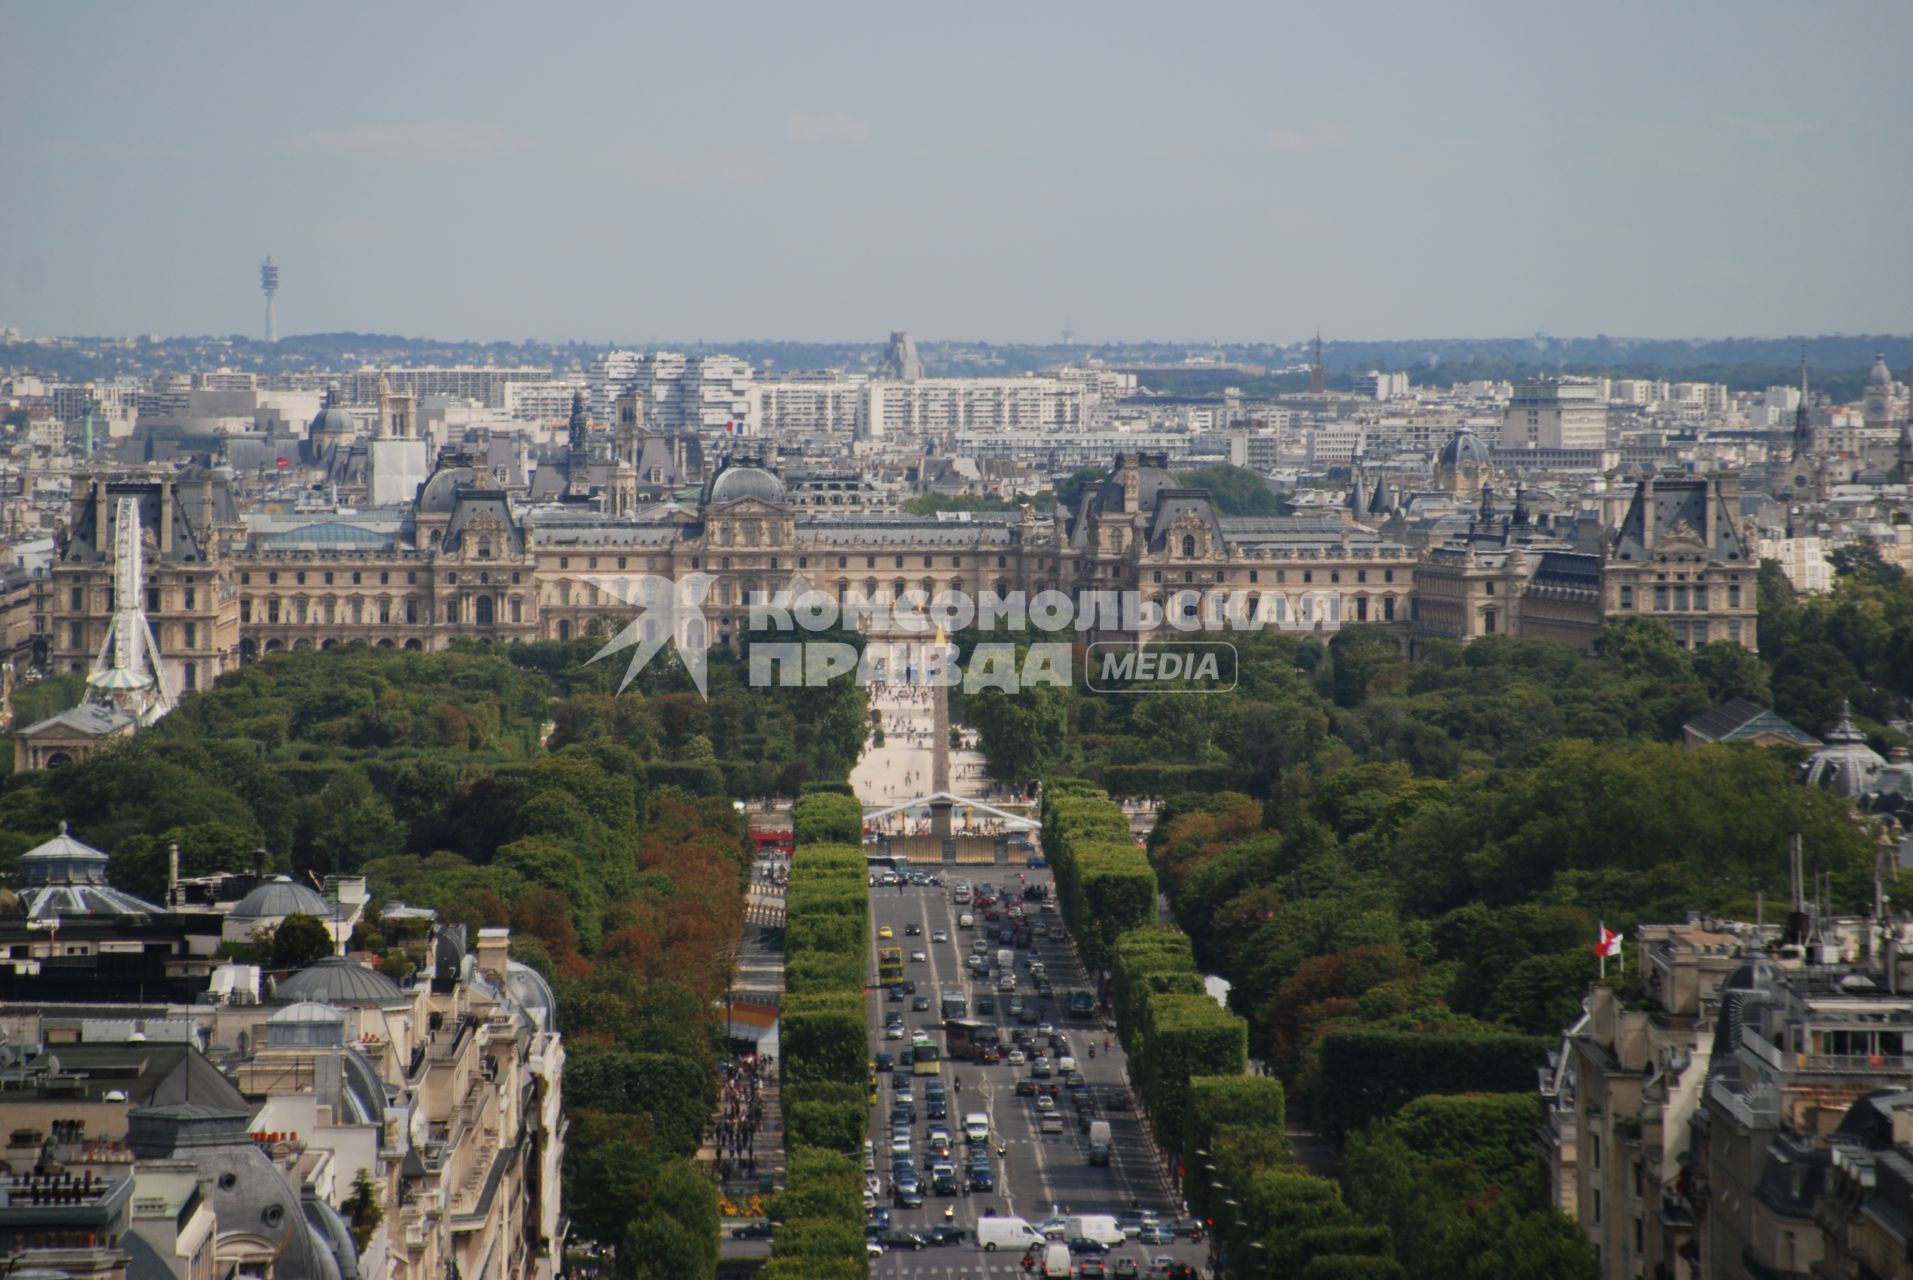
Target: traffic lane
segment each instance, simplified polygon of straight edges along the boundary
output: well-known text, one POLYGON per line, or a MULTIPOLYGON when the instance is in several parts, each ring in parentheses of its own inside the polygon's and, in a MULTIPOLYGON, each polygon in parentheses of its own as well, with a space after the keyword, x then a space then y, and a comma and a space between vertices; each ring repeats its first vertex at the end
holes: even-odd
MULTIPOLYGON (((1027 1068, 950 1063, 941 1074, 951 1088, 952 1127, 980 1101, 993 1116, 994 1132, 1007 1148, 1004 1157, 994 1159, 999 1192, 952 1198, 927 1197, 923 1210, 893 1210, 893 1223, 922 1232, 942 1222, 945 1205, 974 1241, 974 1223, 986 1210, 1039 1221, 1052 1212, 1118 1212, 1136 1202, 1172 1217, 1174 1208, 1161 1193, 1151 1145, 1134 1110, 1103 1113, 1112 1123, 1112 1163, 1106 1167, 1088 1164, 1086 1137, 1077 1126, 1074 1108, 1063 1102, 1064 1134, 1042 1136, 1032 1099, 1014 1096, 1015 1081, 1029 1073, 1027 1068), (953 1089, 958 1075, 969 1083, 960 1099, 953 1089)), ((911 920, 923 925, 923 939, 940 927, 951 935, 947 965, 938 944, 923 943, 947 989, 965 990, 973 997, 985 984, 968 982, 960 961, 977 932, 955 930, 956 914, 946 888, 876 889, 873 899, 875 923, 891 925, 895 944, 913 950, 903 928, 911 920)), ((1098 1094, 1123 1080, 1122 1055, 1101 1052, 1101 1023, 1067 1022, 1063 1004, 1053 999, 1041 1009, 1069 1036, 1081 1069, 1098 1094), (1086 1057, 1092 1033, 1100 1048, 1096 1060, 1086 1057)), ((980 1251, 972 1244, 891 1255, 877 1261, 877 1275, 913 1276, 937 1273, 939 1253, 976 1257, 980 1251)), ((1043 939, 1039 943, 1057 991, 1088 982, 1072 945, 1043 939)), ((1168 1252, 1194 1264, 1207 1255, 1205 1245, 1143 1246, 1131 1241, 1120 1252, 1143 1260, 1168 1252)), ((873 1122, 881 1147, 888 1148, 888 1083, 884 1084, 884 1102, 873 1122)), ((1040 1001, 1018 951, 1019 992, 1032 1001, 1040 1001)), ((941 1019, 937 1010, 905 1015, 911 1028, 941 1019)), ((915 971, 927 967, 906 962, 906 972, 933 1001, 938 997, 915 971)), ((927 1126, 920 1097, 918 1139, 927 1126)), ((998 1022, 1008 1030, 1018 1025, 998 1013, 998 1022)), ((1036 915, 1036 922, 1055 921, 1055 916, 1036 915)), ((879 997, 878 1008, 896 1008, 879 997)))

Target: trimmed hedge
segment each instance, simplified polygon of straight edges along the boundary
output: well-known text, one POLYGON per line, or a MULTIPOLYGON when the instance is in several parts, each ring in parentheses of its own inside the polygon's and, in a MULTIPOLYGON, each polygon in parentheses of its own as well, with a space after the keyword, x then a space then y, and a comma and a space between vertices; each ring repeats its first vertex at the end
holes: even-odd
POLYGON ((1225 1010, 1210 996, 1167 993, 1150 996, 1145 1002, 1145 1042, 1147 1049, 1143 1078, 1155 1130, 1164 1147, 1172 1151, 1183 1149, 1182 1132, 1188 1109, 1189 1080, 1192 1076, 1242 1075, 1247 1064, 1247 1023, 1225 1010))
POLYGON ((787 1143, 793 1147, 806 1147, 857 1155, 868 1132, 869 1114, 866 1085, 857 1084, 809 1082, 786 1087, 783 1098, 788 1130, 787 1143))
POLYGON ((800 796, 807 796, 815 794, 830 794, 855 797, 854 789, 848 781, 812 780, 800 783, 800 796))
POLYGON ((1387 1226, 1339 1225, 1314 1229, 1301 1233, 1299 1239, 1300 1250, 1305 1263, 1323 1257, 1379 1257, 1392 1259, 1392 1236, 1387 1226))
POLYGON ((1054 871, 1060 911, 1073 932, 1086 967, 1092 971, 1109 966, 1114 940, 1125 931, 1152 923, 1156 918, 1156 878, 1144 851, 1135 845, 1126 815, 1106 795, 1080 780, 1058 780, 1045 788, 1042 819, 1043 847, 1054 871))
POLYGON ((1548 1037, 1507 1033, 1471 1034, 1427 1034, 1399 1031, 1354 1029, 1331 1032, 1322 1039, 1314 1116, 1325 1129, 1339 1135, 1361 1129, 1373 1121, 1393 1115, 1411 1101, 1426 1094, 1523 1093, 1533 1091, 1537 1071, 1555 1042, 1548 1037))
POLYGON ((1230 1187, 1243 1186, 1254 1172, 1264 1167, 1290 1168, 1293 1158, 1286 1135, 1286 1097, 1281 1083, 1273 1078, 1252 1076, 1193 1076, 1188 1083, 1188 1113, 1183 1127, 1184 1193, 1192 1211, 1203 1217, 1216 1217, 1219 1206, 1210 1202, 1210 1182, 1215 1179, 1230 1187), (1213 1180, 1206 1167, 1213 1164, 1217 1170, 1213 1180))
POLYGON ((778 1280, 860 1280, 869 1274, 862 1227, 862 1176, 858 1165, 850 1156, 794 1145, 788 1152, 786 1190, 775 1198, 769 1210, 774 1225, 773 1258, 760 1275, 778 1280))
POLYGON ((861 851, 863 828, 862 807, 854 797, 832 793, 813 793, 799 798, 793 808, 793 841, 799 848, 807 844, 829 843, 848 844, 861 851))
POLYGON ((1408 1272, 1391 1257, 1360 1255, 1323 1255, 1311 1259, 1301 1272, 1301 1280, 1406 1280, 1408 1272))

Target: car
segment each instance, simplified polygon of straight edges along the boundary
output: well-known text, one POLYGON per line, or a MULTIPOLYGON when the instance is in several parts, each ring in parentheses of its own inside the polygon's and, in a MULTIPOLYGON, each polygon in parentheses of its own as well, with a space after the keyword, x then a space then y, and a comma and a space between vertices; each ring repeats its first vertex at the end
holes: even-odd
POLYGON ((924 1202, 924 1195, 919 1185, 914 1182, 905 1186, 900 1184, 893 1198, 898 1207, 909 1209, 921 1208, 924 1202))
POLYGON ((1037 1026, 1040 1022, 1040 1015, 1034 1007, 1026 1006, 1017 1017, 1020 1023, 1030 1026, 1037 1026))
POLYGON ((1030 869, 1046 869, 1048 865, 1046 857, 1039 855, 1031 855, 1026 860, 1026 866, 1030 869))
POLYGON ((919 994, 911 999, 911 1010, 918 1012, 927 1011, 930 1007, 930 1002, 928 996, 919 994))
POLYGON ((909 953, 909 960, 914 963, 923 963, 927 961, 927 956, 925 951, 919 949, 913 950, 909 953))
POLYGON ((877 936, 881 939, 891 939, 895 936, 892 927, 886 924, 879 927, 877 936))
POLYGON ((885 1028, 885 1040, 902 1040, 904 1037, 904 1028, 899 1024, 894 1024, 885 1028))
POLYGON ((1031 1079, 1026 1079, 1017 1080, 1015 1087, 1015 1096, 1034 1096, 1036 1092, 1035 1082, 1031 1079))
POLYGON ((1061 1134, 1065 1131, 1062 1116, 1051 1112, 1043 1115, 1039 1123, 1039 1132, 1046 1135, 1061 1134))
POLYGON ((1061 1240, 1067 1235, 1067 1218, 1060 1216, 1052 1216, 1035 1225, 1036 1230, 1049 1239, 1061 1240))
POLYGON ((1047 936, 1050 940, 1060 942, 1065 941, 1067 937, 1066 929, 1060 924, 1052 924, 1047 931, 1047 936))
POLYGON ((736 1239, 744 1239, 771 1238, 773 1231, 772 1225, 768 1221, 759 1223, 750 1223, 734 1228, 731 1233, 732 1237, 736 1239))
POLYGON ((932 944, 947 944, 949 941, 949 934, 943 930, 934 930, 930 936, 932 944))
POLYGON ((887 999, 891 1002, 902 1002, 905 998, 905 993, 902 988, 901 984, 893 984, 887 990, 887 999))
POLYGON ((997 981, 997 988, 1000 993, 1008 994, 1016 991, 1016 981, 1013 975, 1003 973, 997 981))
POLYGON ((1054 992, 1053 985, 1048 979, 1040 979, 1037 984, 1038 994, 1044 997, 1052 997, 1054 992))
POLYGON ((877 1240, 887 1249, 910 1249, 914 1251, 928 1247, 928 1240, 915 1232, 902 1228, 892 1228, 880 1234, 877 1240))
POLYGON ((997 1010, 997 1005, 994 995, 988 992, 979 992, 974 1001, 976 1015, 983 1017, 993 1017, 997 1010))
POLYGON ((1007 1056, 1007 1061, 1009 1065, 1016 1066, 1024 1065, 1028 1061, 1027 1056, 1022 1049, 1013 1049, 1007 1056))
POLYGON ((912 1104, 916 1101, 911 1079, 907 1079, 902 1083, 896 1086, 893 1097, 893 1103, 897 1105, 912 1104))
POLYGON ((866 1240, 866 1253, 868 1257, 879 1257, 883 1255, 885 1251, 883 1246, 877 1240, 866 1240))
POLYGON ((1055 1034, 1055 1027, 1050 1023, 1046 1021, 1040 1021, 1036 1028, 1038 1035, 1046 1037, 1055 1034))
POLYGON ((1107 1252, 1107 1246, 1100 1241, 1085 1237, 1072 1237, 1066 1241, 1070 1253, 1075 1254, 1100 1257, 1107 1252))
POLYGON ((1184 1217, 1166 1224, 1171 1231, 1180 1238, 1198 1242, 1203 1239, 1205 1229, 1201 1220, 1193 1217, 1184 1217))
POLYGON ((1047 1114, 1055 1111, 1055 1098, 1049 1094, 1039 1093, 1036 1097, 1034 1106, 1039 1114, 1047 1114))
MULTIPOLYGON (((902 1067, 912 1067, 914 1059, 914 1048, 908 1048, 901 1051, 899 1057, 899 1065, 902 1067)), ((900 1032, 903 1029, 900 1024, 897 1028, 900 1032)))
POLYGON ((881 1071, 890 1071, 894 1069, 895 1063, 894 1056, 886 1050, 876 1054, 872 1064, 875 1069, 881 1071))
POLYGON ((972 1167, 969 1171, 969 1182, 972 1191, 990 1192, 994 1190, 994 1180, 993 1173, 987 1167, 972 1167))
POLYGON ((1145 1280, 1172 1280, 1181 1264, 1173 1256, 1163 1255, 1152 1259, 1145 1273, 1145 1280))
POLYGON ((1142 1226, 1135 1237, 1140 1243, 1148 1245, 1162 1245, 1175 1243, 1177 1237, 1176 1233, 1166 1225, 1159 1223, 1149 1223, 1142 1226))
POLYGON ((1117 1259, 1110 1273, 1114 1280, 1140 1280, 1141 1271, 1140 1265, 1136 1259, 1127 1257, 1117 1259))
POLYGON ((1031 1065, 1031 1076, 1038 1079, 1046 1079, 1053 1076, 1053 1066, 1047 1058, 1038 1056, 1031 1065))
POLYGON ((968 1237, 966 1229, 960 1226, 948 1225, 939 1225, 931 1229, 929 1236, 930 1243, 934 1246, 954 1245, 964 1243, 968 1237))
POLYGON ((904 927, 905 936, 921 936, 922 932, 922 928, 920 924, 916 922, 907 922, 904 927))
POLYGON ((1065 1074, 1065 1078, 1072 1089, 1086 1088, 1086 1078, 1082 1072, 1076 1069, 1073 1058, 1064 1055, 1057 1061, 1057 1069, 1065 1074))
POLYGON ((1116 1216, 1117 1225, 1121 1228, 1126 1236, 1132 1238, 1136 1237, 1144 1226, 1149 1224, 1153 1216, 1136 1209, 1120 1211, 1116 1216))
POLYGON ((1092 1105, 1078 1108, 1078 1132, 1087 1133, 1094 1122, 1102 1118, 1092 1105))
POLYGON ((905 995, 913 995, 917 993, 917 985, 913 979, 902 983, 902 990, 905 995))
POLYGON ((1108 1273, 1101 1258, 1096 1256, 1091 1256, 1083 1259, 1078 1265, 1075 1273, 1079 1280, 1107 1280, 1108 1273))

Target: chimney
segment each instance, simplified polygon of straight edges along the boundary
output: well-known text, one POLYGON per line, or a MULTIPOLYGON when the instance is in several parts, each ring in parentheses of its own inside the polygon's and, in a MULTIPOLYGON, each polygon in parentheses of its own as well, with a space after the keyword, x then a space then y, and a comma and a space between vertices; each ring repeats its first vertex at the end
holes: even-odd
POLYGON ((171 553, 173 549, 173 509, 175 497, 174 482, 170 478, 161 481, 159 527, 157 531, 158 547, 162 556, 171 553))
POLYGON ((166 904, 169 909, 176 909, 179 901, 180 853, 178 842, 173 841, 169 843, 168 858, 168 890, 166 904))
POLYGON ((508 928, 488 928, 479 929, 476 957, 478 970, 492 973, 502 978, 506 975, 510 932, 508 928))
POLYGON ((1650 473, 1643 478, 1637 493, 1637 499, 1640 504, 1643 516, 1641 538, 1644 549, 1651 553, 1653 549, 1656 518, 1654 509, 1655 479, 1654 474, 1650 473))

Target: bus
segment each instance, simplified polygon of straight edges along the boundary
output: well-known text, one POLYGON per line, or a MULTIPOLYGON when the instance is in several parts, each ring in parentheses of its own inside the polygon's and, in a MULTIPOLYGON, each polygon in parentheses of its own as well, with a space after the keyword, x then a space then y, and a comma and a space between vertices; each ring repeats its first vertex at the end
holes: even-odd
POLYGON ((921 1076, 939 1075, 940 1071, 941 1050, 935 1041, 926 1036, 918 1035, 912 1040, 912 1071, 914 1075, 921 1076))
POLYGON ((940 1003, 940 1014, 946 1020, 966 1018, 968 1014, 968 996, 962 991, 943 992, 940 1003))
POLYGON ((878 948, 878 971, 880 983, 886 986, 904 981, 904 965, 902 948, 893 946, 887 946, 878 948))
POLYGON ((1095 1017, 1096 1005, 1094 994, 1086 989, 1074 989, 1069 992, 1068 1003, 1069 1016, 1074 1019, 1089 1019, 1095 1017))
POLYGON ((948 1056, 954 1061, 977 1061, 981 1052, 986 1049, 995 1049, 1000 1043, 1000 1031, 993 1023, 954 1018, 945 1020, 945 1038, 948 1056))

